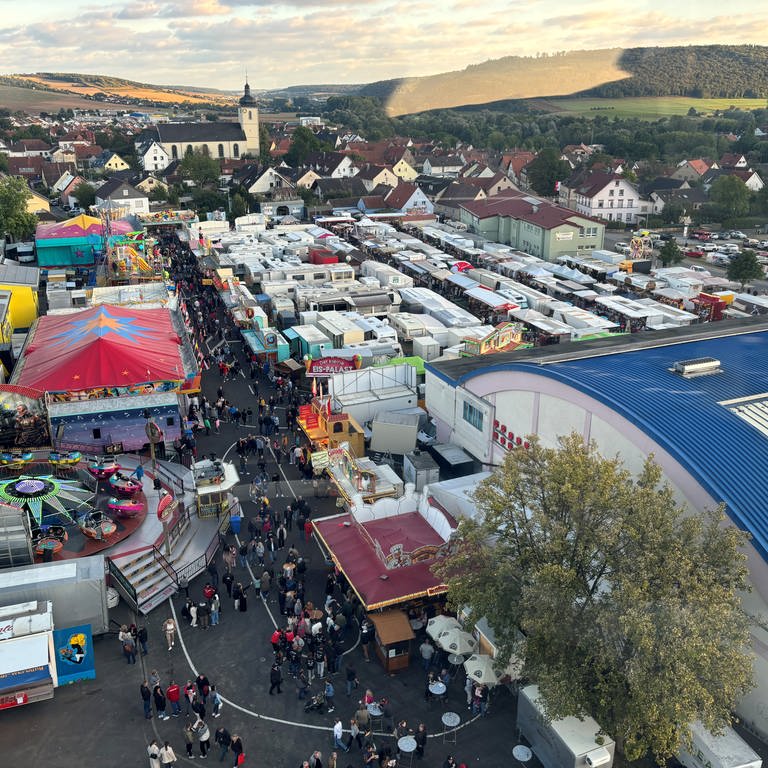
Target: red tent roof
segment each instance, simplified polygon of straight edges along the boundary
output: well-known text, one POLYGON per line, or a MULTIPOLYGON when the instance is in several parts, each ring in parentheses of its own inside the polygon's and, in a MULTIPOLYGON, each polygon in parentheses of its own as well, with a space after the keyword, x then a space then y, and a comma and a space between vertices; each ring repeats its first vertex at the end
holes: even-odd
POLYGON ((376 539, 385 552, 395 543, 402 544, 405 550, 428 546, 439 546, 444 542, 417 511, 358 525, 348 513, 314 521, 315 530, 348 580, 362 600, 367 610, 407 601, 426 594, 439 594, 448 590, 429 570, 435 559, 417 562, 409 566, 387 569, 371 544, 376 539))
POLYGON ((33 337, 25 349, 20 372, 14 383, 51 392, 88 389, 113 386, 128 386, 139 383, 184 379, 184 370, 180 352, 180 340, 174 329, 169 309, 132 309, 109 305, 100 305, 77 313, 41 317, 35 329, 33 337))

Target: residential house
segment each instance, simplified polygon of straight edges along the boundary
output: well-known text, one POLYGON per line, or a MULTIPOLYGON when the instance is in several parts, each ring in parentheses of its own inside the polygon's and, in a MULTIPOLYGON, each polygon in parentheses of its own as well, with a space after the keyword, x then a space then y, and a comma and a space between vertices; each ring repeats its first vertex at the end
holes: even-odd
POLYGON ((361 169, 357 175, 363 182, 369 192, 379 185, 384 185, 390 187, 396 187, 400 180, 396 174, 388 166, 367 165, 365 168, 361 169))
POLYGON ((323 178, 339 179, 350 178, 356 176, 359 169, 350 157, 338 152, 318 152, 309 154, 302 166, 316 171, 323 178))
POLYGON ((165 194, 168 190, 168 185, 158 178, 149 173, 139 174, 139 177, 134 181, 133 186, 139 191, 144 193, 149 197, 152 193, 160 190, 165 194))
POLYGON ((414 166, 409 163, 404 157, 403 157, 392 164, 392 170, 395 175, 404 181, 411 182, 415 180, 419 175, 419 173, 414 166))
POLYGON ((76 163, 49 162, 45 161, 41 164, 40 171, 40 180, 42 185, 50 189, 64 174, 69 173, 73 175, 77 173, 76 163))
POLYGON ((76 155, 74 146, 70 144, 64 145, 61 144, 54 148, 49 154, 50 161, 58 163, 70 163, 74 164, 76 161, 76 155))
POLYGON ((257 195, 269 195, 276 189, 283 188, 295 190, 295 185, 287 174, 281 173, 277 168, 269 167, 250 166, 242 175, 237 175, 239 182, 250 194, 257 195))
POLYGON ((563 147, 562 153, 560 159, 569 163, 573 169, 582 164, 593 155, 593 150, 587 145, 581 143, 579 144, 570 144, 563 147))
POLYGON ((50 213, 50 202, 48 198, 32 189, 29 189, 30 194, 26 202, 26 212, 38 215, 42 213, 50 213))
POLYGON ((394 188, 386 195, 385 200, 388 207, 394 210, 401 211, 406 215, 425 214, 431 215, 434 211, 433 204, 419 187, 412 183, 403 182, 394 188))
POLYGON ((679 190, 686 190, 692 188, 687 180, 673 177, 660 176, 650 181, 644 182, 639 185, 640 193, 645 196, 655 193, 679 190))
POLYGON ((613 221, 636 225, 639 217, 655 212, 647 198, 643 203, 638 187, 624 178, 615 174, 601 171, 591 171, 584 177, 578 173, 576 182, 570 179, 560 184, 559 201, 567 200, 569 207, 587 217, 595 217, 613 221))
POLYGON ((34 157, 40 157, 45 159, 49 159, 52 147, 51 145, 40 139, 21 139, 11 145, 8 152, 9 157, 23 157, 27 158, 34 157))
POLYGON ((89 184, 81 175, 73 175, 59 193, 59 198, 62 206, 79 207, 79 201, 76 194, 76 191, 80 184, 89 184))
POLYGON ((746 158, 743 154, 733 153, 725 153, 721 158, 719 162, 719 167, 722 169, 732 169, 745 170, 750 166, 746 158))
POLYGON ((677 164, 677 166, 672 174, 670 174, 670 178, 681 180, 689 182, 698 180, 704 176, 710 169, 718 167, 716 163, 711 163, 702 158, 698 158, 690 160, 683 160, 677 164))
POLYGON ((95 205, 100 208, 113 208, 125 209, 129 215, 149 212, 149 203, 148 196, 123 180, 113 178, 108 180, 96 190, 95 205))
POLYGON ((555 261, 562 255, 589 255, 591 251, 603 248, 605 223, 545 200, 517 191, 508 191, 487 199, 460 205, 460 220, 473 232, 493 241, 510 245, 514 248, 550 261, 555 261))
MULTIPOLYGON (((364 213, 368 214, 386 210, 389 208, 384 196, 380 195, 368 195, 360 198, 355 206, 359 210, 364 213)), ((339 201, 336 201, 336 207, 339 207, 339 201)))
POLYGON ((420 175, 413 181, 425 194, 428 198, 434 201, 455 181, 446 177, 420 175))
POLYGON ((43 164, 46 162, 42 156, 9 156, 8 161, 8 174, 14 176, 19 176, 25 178, 28 182, 37 183, 41 181, 43 164))
POLYGON ((507 190, 515 189, 515 186, 508 176, 500 172, 487 176, 475 176, 463 178, 462 182, 480 189, 489 197, 507 190))
POLYGON ((486 199, 487 195, 482 187, 467 183, 467 180, 456 180, 444 187, 434 199, 434 213, 447 217, 454 217, 458 218, 458 208, 465 203, 486 199))
POLYGON ((111 150, 105 150, 96 156, 90 159, 90 164, 91 168, 108 174, 119 171, 125 171, 130 169, 130 165, 126 162, 116 153, 111 150))
POLYGON ((465 164, 463 156, 452 154, 444 154, 442 155, 432 155, 425 157, 423 161, 422 172, 427 175, 444 176, 453 178, 458 177, 465 164))
POLYGON ((679 204, 682 208, 683 214, 683 218, 690 217, 705 204, 709 201, 709 196, 702 188, 692 188, 690 189, 668 190, 650 193, 652 197, 657 197, 662 208, 672 204, 679 204))
POLYGON ((512 181, 516 185, 521 186, 521 175, 523 168, 535 159, 537 155, 535 152, 523 150, 517 150, 510 153, 504 154, 501 161, 501 171, 505 173, 512 181))
POLYGON ((317 172, 312 169, 296 168, 286 172, 287 177, 290 179, 296 188, 305 189, 311 189, 313 186, 321 177, 317 172))
POLYGON ((459 177, 464 178, 472 177, 473 178, 485 178, 494 176, 495 172, 488 165, 477 160, 468 160, 459 172, 459 177))
POLYGON ((141 166, 145 171, 150 172, 162 171, 170 163, 170 157, 163 146, 157 141, 153 139, 137 147, 137 153, 139 162, 141 166))
POLYGON ((91 159, 101 154, 103 150, 99 145, 82 145, 78 144, 74 146, 76 158, 76 163, 77 169, 83 172, 90 167, 91 159))
POLYGON ((734 176, 741 179, 752 192, 760 191, 764 186, 764 182, 758 173, 750 168, 745 169, 727 168, 722 168, 718 170, 712 170, 703 177, 702 183, 705 190, 709 191, 716 180, 723 176, 734 176))

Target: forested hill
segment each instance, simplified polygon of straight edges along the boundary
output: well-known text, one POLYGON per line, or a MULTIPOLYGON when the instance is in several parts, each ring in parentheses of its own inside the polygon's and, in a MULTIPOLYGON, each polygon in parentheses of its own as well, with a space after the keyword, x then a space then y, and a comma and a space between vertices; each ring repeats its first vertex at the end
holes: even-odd
POLYGON ((640 96, 686 96, 700 98, 755 98, 768 97, 768 47, 751 45, 728 46, 722 45, 634 48, 624 50, 619 59, 619 67, 631 74, 630 78, 604 84, 580 94, 605 97, 640 96))
POLYGON ((375 82, 362 87, 357 94, 377 98, 384 102, 389 115, 407 114, 438 108, 454 108, 500 100, 541 98, 568 95, 600 97, 643 96, 677 96, 723 98, 768 98, 768 47, 754 46, 697 45, 693 46, 565 51, 528 57, 510 56, 488 61, 457 71, 428 76, 375 82))

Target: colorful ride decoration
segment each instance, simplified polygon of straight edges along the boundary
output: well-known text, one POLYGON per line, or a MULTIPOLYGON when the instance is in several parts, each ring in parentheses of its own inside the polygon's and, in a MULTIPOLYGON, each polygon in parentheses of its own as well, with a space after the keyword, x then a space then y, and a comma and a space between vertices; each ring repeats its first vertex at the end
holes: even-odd
POLYGON ((132 518, 138 516, 144 509, 144 501, 136 498, 128 498, 120 499, 116 497, 110 497, 107 505, 110 510, 116 513, 118 517, 127 518, 132 518))
POLYGON ((5 452, 0 453, 0 464, 4 465, 23 466, 33 460, 35 456, 30 452, 9 452, 5 451, 5 452))
POLYGON ((83 486, 75 479, 70 480, 55 477, 51 475, 37 476, 23 475, 15 479, 0 481, 0 499, 20 509, 25 509, 30 513, 38 527, 42 526, 44 517, 59 516, 69 523, 74 523, 76 518, 85 509, 90 510, 89 500, 92 496, 91 491, 83 486))
POLYGON ((110 478, 111 476, 120 471, 121 467, 117 461, 112 457, 99 457, 88 465, 88 471, 98 480, 110 478))
POLYGON ((108 538, 117 531, 117 526, 114 521, 101 511, 96 510, 82 518, 79 522, 80 530, 86 537, 101 541, 108 538))
POLYGON ((81 460, 82 454, 77 451, 73 451, 65 453, 57 452, 54 451, 49 453, 48 459, 48 463, 54 466, 74 466, 81 460))
POLYGON ((174 499, 173 494, 166 489, 162 489, 158 503, 157 514, 159 520, 164 521, 170 517, 178 504, 174 499))
POLYGON ((117 470, 109 479, 110 486, 117 496, 128 498, 132 498, 142 490, 142 483, 136 478, 128 476, 117 470))

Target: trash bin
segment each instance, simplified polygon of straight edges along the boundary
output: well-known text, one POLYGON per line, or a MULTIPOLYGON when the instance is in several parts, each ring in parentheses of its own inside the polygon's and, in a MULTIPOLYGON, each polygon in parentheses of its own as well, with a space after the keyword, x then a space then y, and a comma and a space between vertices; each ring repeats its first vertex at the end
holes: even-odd
POLYGON ((241 522, 242 518, 239 516, 230 516, 230 528, 233 535, 239 535, 241 527, 241 522))

